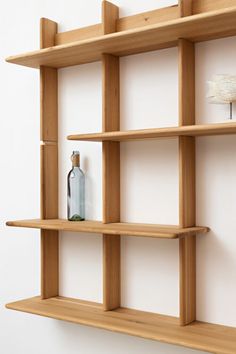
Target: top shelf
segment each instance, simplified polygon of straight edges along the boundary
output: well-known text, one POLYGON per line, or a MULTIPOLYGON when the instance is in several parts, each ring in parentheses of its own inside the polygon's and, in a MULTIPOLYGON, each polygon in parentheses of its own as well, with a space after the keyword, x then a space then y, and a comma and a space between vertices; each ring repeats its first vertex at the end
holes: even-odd
POLYGON ((236 6, 228 8, 194 15, 137 28, 100 36, 83 40, 55 46, 15 56, 8 57, 6 61, 12 63, 35 68, 42 66, 60 68, 87 63, 93 62, 101 60, 101 54, 107 53, 119 56, 123 56, 176 46, 179 38, 184 38, 196 42, 236 35, 236 6))
POLYGON ((66 138, 69 140, 90 141, 98 142, 107 141, 119 141, 140 140, 175 137, 182 136, 206 136, 217 135, 232 134, 236 134, 236 122, 227 122, 225 123, 212 124, 200 125, 194 125, 174 127, 162 128, 143 129, 139 130, 119 131, 84 134, 70 135, 66 138))

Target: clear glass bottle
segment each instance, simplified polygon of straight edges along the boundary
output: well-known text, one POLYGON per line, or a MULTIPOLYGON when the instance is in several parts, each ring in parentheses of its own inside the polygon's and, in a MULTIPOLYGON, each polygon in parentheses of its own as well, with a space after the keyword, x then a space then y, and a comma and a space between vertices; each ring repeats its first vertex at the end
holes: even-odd
POLYGON ((85 177, 83 172, 80 168, 80 155, 79 151, 73 151, 71 158, 72 164, 72 168, 68 175, 68 181, 67 179, 68 184, 67 203, 67 214, 68 220, 73 221, 81 221, 85 219, 85 177))

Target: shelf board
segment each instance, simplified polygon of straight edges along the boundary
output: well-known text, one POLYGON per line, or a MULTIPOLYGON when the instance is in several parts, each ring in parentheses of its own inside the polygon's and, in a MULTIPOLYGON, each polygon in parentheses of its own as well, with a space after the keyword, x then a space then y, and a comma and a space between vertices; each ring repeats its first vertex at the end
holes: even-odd
POLYGON ((121 56, 150 51, 175 46, 179 38, 184 38, 196 42, 236 35, 236 6, 232 7, 190 16, 132 29, 73 42, 43 49, 10 57, 6 59, 8 62, 35 68, 39 68, 41 65, 58 68, 98 61, 101 60, 101 54, 106 53, 121 56))
POLYGON ((102 311, 102 305, 63 297, 57 297, 43 300, 39 296, 11 303, 5 306, 9 309, 30 313, 83 325, 90 326, 144 338, 204 351, 219 354, 236 354, 236 328, 229 327, 201 322, 196 321, 187 326, 179 326, 179 322, 178 318, 124 308, 120 308, 112 311, 102 311))
POLYGON ((118 131, 84 134, 70 135, 66 138, 69 140, 90 141, 98 142, 107 141, 118 141, 141 140, 172 137, 185 136, 204 136, 217 135, 232 134, 236 134, 236 123, 225 122, 227 123, 212 124, 202 125, 193 125, 176 127, 160 128, 144 129, 140 130, 118 131))
POLYGON ((115 235, 137 236, 144 237, 162 238, 169 239, 174 239, 189 235, 192 235, 198 233, 205 233, 210 230, 206 227, 201 227, 179 228, 176 226, 171 226, 150 224, 130 223, 111 223, 105 224, 101 222, 97 221, 84 221, 78 222, 70 221, 62 219, 49 219, 45 220, 37 219, 29 220, 11 221, 7 222, 8 226, 22 227, 49 230, 71 231, 74 232, 97 233, 115 235))

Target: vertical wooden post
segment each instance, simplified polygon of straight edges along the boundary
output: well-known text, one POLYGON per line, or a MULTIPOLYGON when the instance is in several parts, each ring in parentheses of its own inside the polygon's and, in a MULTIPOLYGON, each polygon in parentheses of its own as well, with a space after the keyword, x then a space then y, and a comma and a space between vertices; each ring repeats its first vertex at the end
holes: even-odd
MULTIPOLYGON (((179 137, 179 221, 180 227, 188 227, 195 226, 195 137, 179 137)), ((181 238, 179 242, 180 270, 180 324, 183 325, 190 323, 196 319, 196 242, 195 235, 181 238)), ((195 124, 195 63, 194 44, 184 39, 179 39, 179 126, 195 124)))
MULTIPOLYGON (((103 223, 120 222, 120 146, 119 142, 103 142, 102 150, 103 158, 103 223)), ((120 306, 120 236, 103 235, 103 306, 104 310, 111 310, 120 306)), ((119 58, 109 54, 103 54, 102 59, 103 87, 103 131, 112 131, 120 129, 119 94, 119 58)), ((107 1, 103 1, 102 6, 102 17, 103 33, 108 34, 116 31, 116 21, 119 16, 119 11, 118 7, 112 4, 107 1)))
MULTIPOLYGON (((58 218, 58 120, 57 73, 57 69, 42 66, 40 69, 40 98, 41 132, 40 131, 41 140, 41 219, 51 219, 58 218)), ((41 230, 41 298, 46 299, 58 295, 58 231, 41 230)), ((55 22, 42 18, 40 24, 40 47, 43 48, 49 47, 54 45, 55 35, 57 31, 57 25, 55 22)))
POLYGON ((189 16, 193 14, 193 0, 179 0, 179 9, 180 17, 182 17, 189 16))

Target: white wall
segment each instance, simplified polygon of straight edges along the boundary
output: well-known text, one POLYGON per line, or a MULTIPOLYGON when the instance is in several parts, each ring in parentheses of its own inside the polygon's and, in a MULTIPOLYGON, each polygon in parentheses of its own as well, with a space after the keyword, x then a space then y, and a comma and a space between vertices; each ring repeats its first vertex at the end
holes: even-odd
MULTIPOLYGON (((33 296, 39 293, 39 232, 35 230, 5 228, 4 223, 8 219, 35 218, 39 216, 39 76, 36 70, 11 65, 4 62, 4 57, 39 47, 39 17, 47 17, 59 22, 61 31, 100 22, 100 0, 77 1, 9 0, 1 3, 0 22, 0 98, 0 144, 1 176, 0 191, 1 201, 0 216, 1 224, 0 253, 0 352, 6 354, 42 354, 46 353, 59 354, 130 354, 157 353, 174 354, 201 353, 191 350, 81 326, 17 312, 6 310, 3 304, 18 299, 33 296)), ((236 326, 236 266, 235 214, 236 198, 236 141, 235 136, 197 138, 197 223, 211 227, 209 235, 199 235, 197 243, 197 291, 198 319, 221 324, 236 326)), ((101 130, 101 67, 100 62, 61 70, 59 78, 60 105, 59 109, 60 173, 60 217, 66 217, 66 176, 70 167, 69 157, 72 150, 77 147, 82 153, 82 167, 86 173, 86 184, 87 218, 101 219, 101 148, 99 144, 70 142, 65 139, 66 135, 77 132, 96 131, 101 130)), ((127 221, 174 224, 178 222, 178 160, 176 139, 159 141, 124 143, 121 147, 121 160, 122 220, 127 221)), ((121 128, 126 129, 176 125, 178 117, 177 79, 177 49, 168 49, 121 59, 121 128)), ((176 241, 169 241, 122 237, 122 305, 178 316, 178 245, 176 241)), ((101 274, 101 239, 99 235, 65 233, 61 235, 60 268, 60 291, 62 295, 97 301, 102 299, 101 274)), ((235 60, 236 49, 235 38, 229 38, 196 45, 196 100, 197 123, 222 121, 228 114, 228 107, 208 104, 206 98, 206 81, 215 73, 236 73, 235 60)), ((146 1, 116 0, 122 16, 156 8, 158 1, 150 0, 146 1)), ((158 2, 158 6, 167 6, 176 2, 164 0, 158 2)))

